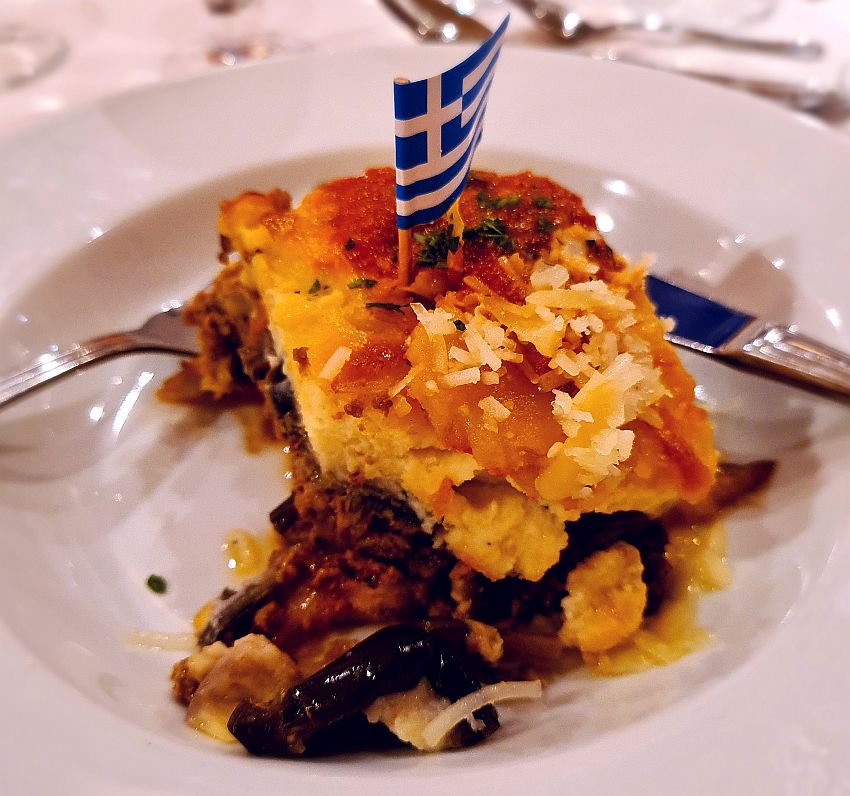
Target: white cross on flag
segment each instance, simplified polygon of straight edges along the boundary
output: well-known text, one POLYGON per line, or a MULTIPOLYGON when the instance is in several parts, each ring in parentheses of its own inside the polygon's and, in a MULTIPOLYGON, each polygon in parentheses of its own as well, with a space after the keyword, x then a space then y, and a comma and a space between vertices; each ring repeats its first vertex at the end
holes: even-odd
POLYGON ((475 150, 480 140, 488 93, 509 19, 507 15, 496 31, 472 54, 459 64, 436 76, 413 82, 396 82, 394 88, 396 172, 396 212, 398 229, 406 229, 431 221, 443 215, 462 192, 475 150))

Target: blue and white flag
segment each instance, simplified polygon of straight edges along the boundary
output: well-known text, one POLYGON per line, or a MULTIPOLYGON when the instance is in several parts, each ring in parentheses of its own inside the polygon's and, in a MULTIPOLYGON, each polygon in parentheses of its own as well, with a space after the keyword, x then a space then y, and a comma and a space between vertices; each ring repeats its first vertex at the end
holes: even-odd
POLYGON ((437 219, 445 213, 462 192, 475 150, 480 140, 488 93, 509 19, 507 15, 496 31, 471 55, 454 67, 433 77, 409 83, 396 82, 394 88, 396 175, 396 214, 398 229, 405 229, 437 219))

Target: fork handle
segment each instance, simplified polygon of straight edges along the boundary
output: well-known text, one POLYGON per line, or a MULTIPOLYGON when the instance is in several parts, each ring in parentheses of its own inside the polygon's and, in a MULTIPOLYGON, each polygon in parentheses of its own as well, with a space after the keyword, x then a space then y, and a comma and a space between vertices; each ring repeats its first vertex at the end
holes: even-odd
POLYGON ((680 75, 751 93, 778 102, 795 110, 817 115, 827 116, 831 113, 846 112, 850 105, 850 100, 843 96, 838 91, 825 89, 812 89, 794 83, 756 78, 738 77, 683 67, 669 67, 633 54, 609 51, 608 60, 625 63, 680 75))
MULTIPOLYGON (((662 25, 661 30, 697 42, 769 55, 798 58, 808 60, 813 60, 821 57, 824 53, 824 46, 819 42, 807 39, 772 40, 743 37, 699 28, 681 27, 672 25, 668 27, 662 25)), ((646 29, 642 24, 640 29, 646 29)))
POLYGON ((73 370, 112 356, 150 348, 144 341, 133 335, 124 333, 102 336, 79 344, 34 364, 25 370, 0 377, 0 409, 33 390, 73 370))

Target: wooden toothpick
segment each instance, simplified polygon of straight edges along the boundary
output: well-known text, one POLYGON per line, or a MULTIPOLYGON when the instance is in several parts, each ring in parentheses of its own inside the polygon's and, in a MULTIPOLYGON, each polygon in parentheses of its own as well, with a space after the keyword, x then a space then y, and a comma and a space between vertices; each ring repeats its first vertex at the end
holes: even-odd
POLYGON ((463 272, 463 238, 464 224, 460 212, 459 205, 460 199, 458 198, 450 207, 445 216, 451 228, 451 234, 458 239, 458 243, 456 251, 447 253, 447 265, 448 269, 458 272, 463 272))
POLYGON ((399 283, 405 287, 411 284, 413 276, 411 249, 411 231, 408 229, 398 229, 398 267, 397 271, 399 283))

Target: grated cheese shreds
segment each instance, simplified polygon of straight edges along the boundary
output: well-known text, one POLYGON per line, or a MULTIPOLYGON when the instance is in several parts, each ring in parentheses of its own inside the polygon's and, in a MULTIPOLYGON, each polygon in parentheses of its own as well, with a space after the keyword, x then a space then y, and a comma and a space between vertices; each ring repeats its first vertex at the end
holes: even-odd
POLYGON ((502 362, 493 349, 486 341, 480 332, 476 329, 472 327, 468 327, 463 334, 463 338, 469 351, 473 354, 477 356, 477 364, 482 365, 486 365, 495 371, 501 367, 502 362))
POLYGON ((584 411, 574 406, 573 399, 566 393, 557 389, 552 391, 555 397, 552 403, 554 416, 561 425, 566 437, 569 439, 578 436, 581 423, 594 423, 594 416, 590 412, 584 411))
POLYGON ((130 646, 147 649, 156 649, 172 651, 191 651, 197 645, 197 639, 195 634, 191 632, 169 632, 138 630, 131 630, 126 633, 124 642, 130 646))
POLYGON ((612 311, 627 312, 634 310, 635 306, 631 301, 612 291, 602 280, 593 280, 588 282, 578 283, 567 288, 535 290, 526 297, 526 302, 534 306, 543 306, 556 309, 569 309, 578 310, 601 307, 612 311))
POLYGON ((446 374, 441 378, 446 387, 455 387, 470 384, 474 384, 479 382, 481 378, 481 372, 479 368, 475 367, 471 367, 466 369, 446 374))
POLYGON ((505 681, 485 686, 469 694, 447 707, 427 724, 420 734, 429 748, 436 749, 446 734, 462 721, 467 720, 474 726, 476 722, 474 712, 488 705, 503 701, 522 699, 539 699, 542 695, 542 686, 540 680, 528 681, 505 681))
POLYGON ((557 368, 561 370, 567 375, 573 377, 578 376, 582 369, 582 365, 578 355, 564 350, 559 350, 549 362, 549 367, 553 369, 557 368))
POLYGON ((559 441, 552 444, 546 454, 548 459, 554 458, 562 452, 564 448, 564 443, 559 441))
POLYGON ((487 396, 479 401, 478 405, 483 411, 486 416, 497 421, 506 419, 511 415, 511 410, 493 396, 487 396))
MULTIPOLYGON (((480 383, 492 388, 501 383, 505 363, 523 363, 523 353, 516 348, 522 344, 533 346, 546 360, 550 371, 539 373, 534 381, 542 390, 551 390, 553 415, 563 430, 564 439, 550 446, 546 459, 556 468, 558 460, 569 460, 574 473, 577 466, 582 497, 606 476, 616 476, 620 464, 630 457, 634 434, 621 427, 649 410, 656 401, 667 393, 648 347, 640 337, 627 331, 635 325, 637 308, 621 288, 594 277, 595 267, 587 257, 587 230, 574 225, 554 242, 548 258, 536 261, 530 276, 530 290, 523 305, 502 303, 492 296, 462 316, 462 332, 453 323, 456 314, 440 308, 430 311, 420 304, 411 305, 418 320, 433 341, 434 377, 424 384, 426 393, 432 395, 442 387, 450 388, 480 383), (568 392, 562 388, 565 382, 574 387, 568 392)), ((495 391, 477 402, 484 413, 484 426, 494 432, 512 413, 495 391)), ((650 422, 658 416, 650 412, 650 422)))
POLYGON ((553 288, 562 288, 569 280, 570 276, 569 272, 565 267, 556 265, 550 265, 540 260, 535 267, 530 276, 530 280, 532 287, 536 289, 553 288))
POLYGON ((494 351, 503 346, 506 338, 506 331, 501 325, 491 322, 483 325, 481 332, 486 344, 494 351))
POLYGON ((676 320, 672 317, 663 316, 659 318, 659 319, 665 332, 669 334, 675 331, 676 325, 676 320))
POLYGON ((584 260, 586 257, 586 246, 585 241, 588 236, 588 231, 580 227, 578 229, 579 236, 574 236, 570 233, 575 231, 575 226, 569 230, 559 229, 554 236, 553 247, 557 252, 558 259, 565 260, 584 260))
POLYGON ((452 314, 438 307, 431 311, 427 310, 421 303, 411 303, 410 306, 420 324, 421 324, 431 338, 438 335, 443 336, 454 334, 457 330, 454 324, 452 314))
MULTIPOLYGON (((426 397, 438 394, 441 389, 480 384, 490 389, 475 397, 486 429, 497 432, 501 422, 510 427, 511 407, 502 402, 506 393, 497 385, 512 384, 512 365, 517 364, 537 388, 551 395, 552 415, 563 431, 563 438, 548 447, 545 475, 540 482, 558 499, 583 497, 607 476, 617 477, 620 466, 631 454, 635 434, 622 426, 639 417, 656 426, 661 418, 652 405, 668 393, 652 353, 636 324, 642 312, 629 297, 631 288, 629 280, 611 282, 598 277, 599 266, 589 257, 590 241, 605 244, 597 232, 577 224, 554 232, 548 253, 536 261, 524 277, 519 259, 511 260, 517 279, 527 279, 529 290, 523 303, 504 301, 471 276, 464 280, 482 298, 471 310, 451 302, 430 310, 417 301, 409 305, 430 341, 430 354, 422 384, 426 397), (557 485, 558 473, 577 482, 568 493, 557 485), (545 358, 548 370, 536 363, 534 352, 545 358)), ((388 391, 391 398, 399 394, 421 374, 411 372, 388 391)), ((470 412, 464 404, 458 412, 470 412)))
POLYGON ((417 368, 411 368, 403 378, 388 390, 388 396, 392 398, 397 395, 411 383, 416 376, 418 371, 417 368))
POLYGON ((481 364, 470 351, 452 345, 448 352, 449 359, 454 360, 466 367, 476 366, 481 364))
POLYGON ((328 381, 332 381, 341 371, 345 364, 352 355, 352 349, 345 346, 339 346, 329 358, 319 373, 319 377, 328 381))

